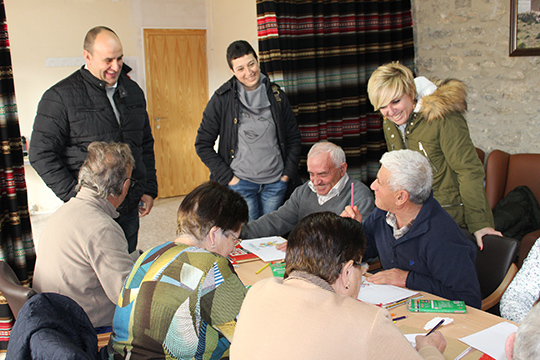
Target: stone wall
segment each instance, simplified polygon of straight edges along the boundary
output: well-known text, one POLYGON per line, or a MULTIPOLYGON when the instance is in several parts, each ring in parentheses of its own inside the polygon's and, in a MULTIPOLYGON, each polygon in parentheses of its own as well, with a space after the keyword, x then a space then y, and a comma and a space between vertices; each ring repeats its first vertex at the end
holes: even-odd
POLYGON ((487 152, 498 149, 513 153, 529 152, 540 153, 540 56, 522 57, 509 57, 509 38, 510 0, 412 0, 416 58, 416 74, 428 77, 460 79, 468 85, 468 111, 466 115, 469 125, 471 136, 475 145, 487 152))

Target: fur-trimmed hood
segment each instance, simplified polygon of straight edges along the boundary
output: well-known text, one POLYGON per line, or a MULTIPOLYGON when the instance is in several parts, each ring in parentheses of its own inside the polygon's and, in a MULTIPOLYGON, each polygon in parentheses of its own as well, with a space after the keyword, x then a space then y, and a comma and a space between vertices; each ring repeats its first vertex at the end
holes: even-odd
MULTIPOLYGON (((419 99, 419 103, 421 100, 421 109, 417 112, 430 122, 438 118, 444 118, 448 113, 455 112, 463 113, 467 111, 466 94, 467 87, 462 81, 454 79, 438 80, 440 79, 430 79, 431 82, 437 86, 436 90, 430 94, 424 96, 419 99)), ((416 90, 421 94, 421 91, 416 90)))

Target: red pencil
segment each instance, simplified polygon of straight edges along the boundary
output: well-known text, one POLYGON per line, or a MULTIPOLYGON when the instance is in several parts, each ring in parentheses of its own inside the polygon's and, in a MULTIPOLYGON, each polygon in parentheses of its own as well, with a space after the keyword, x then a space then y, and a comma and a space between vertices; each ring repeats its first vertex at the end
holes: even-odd
POLYGON ((351 182, 351 208, 355 207, 354 206, 354 183, 351 182))

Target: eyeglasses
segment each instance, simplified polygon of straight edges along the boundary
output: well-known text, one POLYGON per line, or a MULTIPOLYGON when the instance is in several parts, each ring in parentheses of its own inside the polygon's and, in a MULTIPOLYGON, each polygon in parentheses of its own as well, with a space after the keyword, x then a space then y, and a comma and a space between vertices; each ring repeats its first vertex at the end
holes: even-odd
POLYGON ((240 237, 234 236, 235 235, 231 232, 229 232, 227 231, 225 235, 228 236, 226 237, 232 236, 232 239, 235 246, 239 244, 242 240, 240 237))
POLYGON ((364 275, 369 269, 369 265, 368 263, 355 261, 353 265, 356 266, 358 266, 362 268, 362 275, 364 275))
POLYGON ((135 188, 134 187, 137 182, 137 180, 133 178, 129 177, 125 179, 124 182, 128 180, 130 180, 130 184, 129 189, 135 188))

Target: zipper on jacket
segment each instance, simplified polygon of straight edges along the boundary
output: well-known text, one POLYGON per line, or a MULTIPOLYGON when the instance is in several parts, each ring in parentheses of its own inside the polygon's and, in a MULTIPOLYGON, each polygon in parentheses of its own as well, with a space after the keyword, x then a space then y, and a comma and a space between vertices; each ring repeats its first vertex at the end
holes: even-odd
POLYGON ((463 206, 463 203, 460 203, 458 204, 442 205, 441 203, 441 207, 443 208, 445 208, 456 207, 463 206))
POLYGON ((425 156, 432 167, 435 171, 436 172, 438 173, 438 170, 434 165, 430 159, 421 142, 419 142, 419 150, 423 152, 424 156, 425 156))

